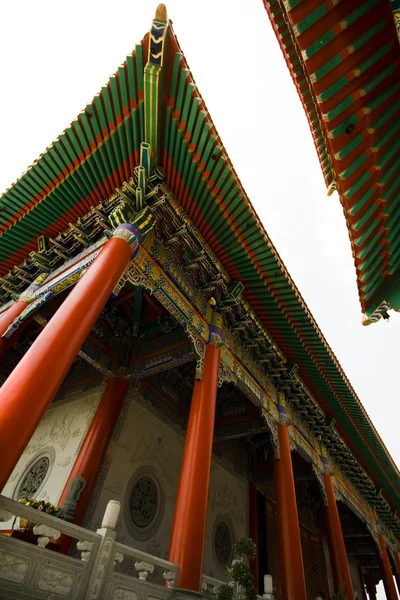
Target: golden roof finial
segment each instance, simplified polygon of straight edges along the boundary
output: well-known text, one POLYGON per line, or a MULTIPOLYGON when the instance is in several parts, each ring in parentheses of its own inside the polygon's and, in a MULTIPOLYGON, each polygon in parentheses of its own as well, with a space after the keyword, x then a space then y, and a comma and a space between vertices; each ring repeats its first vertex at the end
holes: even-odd
POLYGON ((157 7, 155 17, 155 19, 166 21, 167 21, 167 10, 165 4, 160 3, 157 7))

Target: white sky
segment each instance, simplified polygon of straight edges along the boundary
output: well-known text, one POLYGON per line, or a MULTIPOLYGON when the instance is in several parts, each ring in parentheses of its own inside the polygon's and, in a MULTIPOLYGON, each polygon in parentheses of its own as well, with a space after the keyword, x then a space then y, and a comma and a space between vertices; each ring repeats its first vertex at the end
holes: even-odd
MULTIPOLYGON (((303 110, 261 0, 205 0, 195 3, 189 0, 170 0, 167 5, 168 13, 197 84, 243 185, 281 256, 394 459, 400 464, 399 410, 397 403, 399 385, 396 341, 400 335, 400 316, 395 313, 389 323, 381 322, 366 328, 362 326, 355 274, 345 222, 337 195, 327 197, 315 150, 303 110)), ((0 116, 0 191, 8 187, 67 126, 94 96, 149 29, 157 3, 144 0, 78 1, 19 0, 0 3, 0 116)))

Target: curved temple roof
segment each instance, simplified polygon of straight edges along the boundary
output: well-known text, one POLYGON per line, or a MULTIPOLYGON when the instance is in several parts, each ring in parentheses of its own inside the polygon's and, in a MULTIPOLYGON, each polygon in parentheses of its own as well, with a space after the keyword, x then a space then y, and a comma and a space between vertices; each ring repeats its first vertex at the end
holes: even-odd
POLYGON ((400 2, 394 0, 333 0, 264 0, 265 6, 305 110, 329 192, 338 189, 349 233, 356 270, 360 302, 365 315, 363 323, 367 325, 387 316, 387 309, 394 308, 400 311, 400 118, 400 45, 397 37, 394 16, 400 25, 400 2))
MULTIPOLYGON (((194 81, 171 26, 168 26, 165 44, 166 61, 160 112, 160 135, 158 139, 158 160, 165 169, 167 183, 232 278, 243 282, 245 297, 289 360, 299 365, 299 374, 327 415, 336 420, 336 427, 350 448, 392 507, 400 510, 400 474, 347 378, 281 260, 251 204, 228 157, 194 81)), ((9 270, 29 259, 29 252, 37 250, 38 236, 54 237, 129 179, 139 161, 140 142, 154 134, 150 126, 154 116, 145 109, 144 71, 147 63, 149 36, 146 36, 94 99, 59 137, 0 199, 0 275, 3 279, 3 288, 19 279, 18 269, 7 275, 9 270)))

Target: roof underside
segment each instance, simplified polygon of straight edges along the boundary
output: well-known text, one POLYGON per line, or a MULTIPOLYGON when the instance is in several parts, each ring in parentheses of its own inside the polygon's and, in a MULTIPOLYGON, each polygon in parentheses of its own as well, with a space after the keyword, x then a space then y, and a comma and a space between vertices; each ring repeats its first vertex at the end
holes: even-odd
MULTIPOLYGON (((166 172, 167 183, 232 278, 245 284, 245 297, 289 360, 299 364, 299 374, 327 414, 335 419, 337 428, 358 459, 393 506, 400 509, 400 487, 399 472, 275 250, 244 191, 214 127, 203 100, 199 94, 171 27, 168 31, 164 103, 161 122, 160 161, 166 172)), ((29 251, 37 249, 37 238, 42 235, 54 237, 129 179, 139 162, 139 150, 145 129, 143 75, 149 41, 146 37, 94 100, 36 162, 0 199, 0 277, 29 258, 29 251)))
POLYGON ((307 115, 326 183, 332 189, 338 190, 345 216, 352 248, 362 309, 368 318, 385 301, 400 310, 400 135, 400 47, 389 0, 263 0, 307 115))

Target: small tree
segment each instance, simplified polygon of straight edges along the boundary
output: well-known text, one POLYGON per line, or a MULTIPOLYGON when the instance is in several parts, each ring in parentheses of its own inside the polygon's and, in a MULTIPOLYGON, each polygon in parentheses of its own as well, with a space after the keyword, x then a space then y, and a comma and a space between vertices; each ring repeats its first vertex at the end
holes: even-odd
POLYGON ((233 560, 231 565, 228 569, 232 581, 219 587, 215 592, 216 600, 256 600, 257 596, 252 574, 246 560, 255 558, 256 554, 256 547, 252 540, 245 537, 240 537, 235 543, 233 547, 233 555, 238 558, 233 560))

